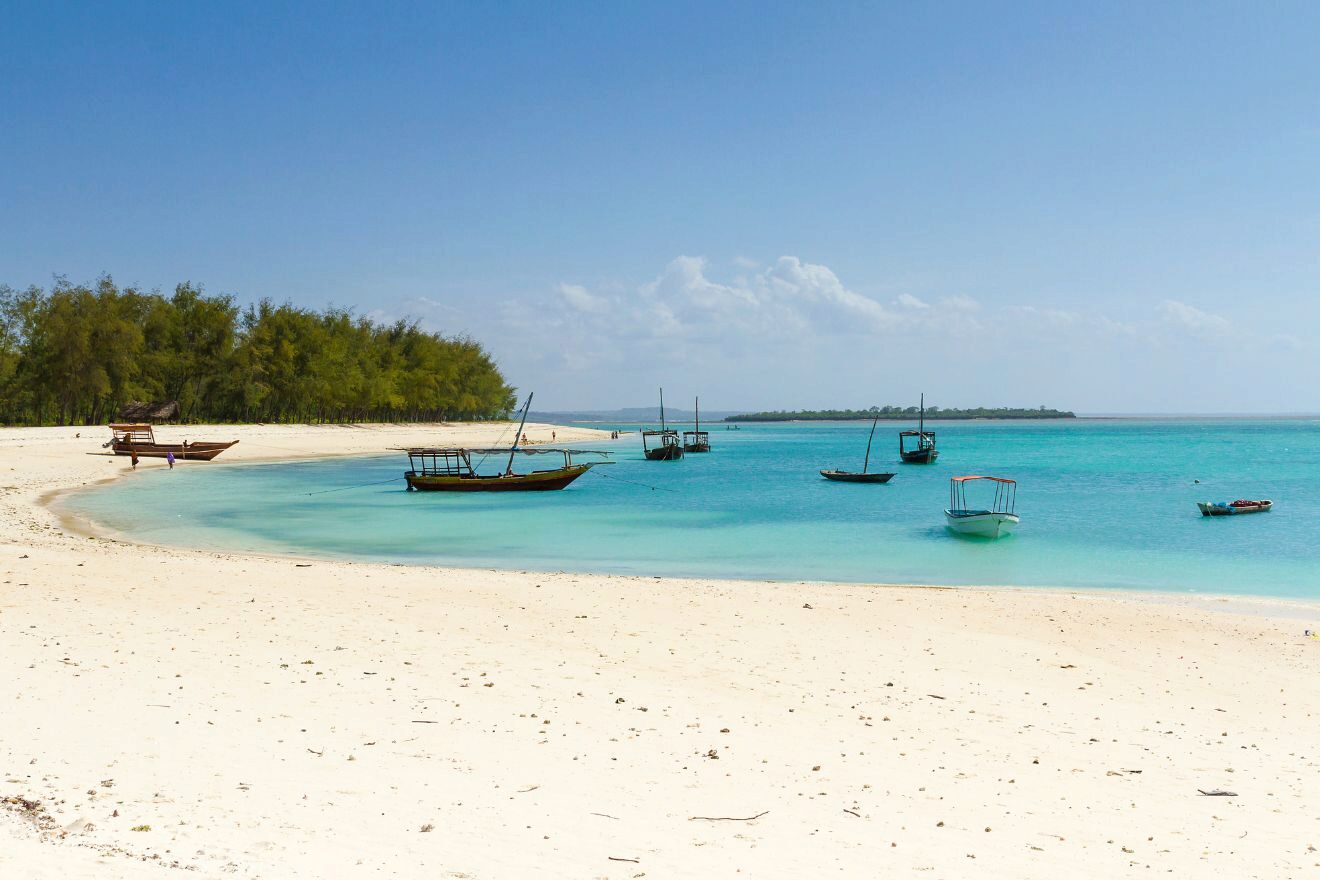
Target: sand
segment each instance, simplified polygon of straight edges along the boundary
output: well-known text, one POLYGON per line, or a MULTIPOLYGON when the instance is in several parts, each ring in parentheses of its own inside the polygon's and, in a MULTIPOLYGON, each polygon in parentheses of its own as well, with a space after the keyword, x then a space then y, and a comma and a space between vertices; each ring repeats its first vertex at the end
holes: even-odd
MULTIPOLYGON (((0 875, 18 877, 163 877, 171 866, 204 877, 650 878, 663 877, 1320 877, 1320 641, 1302 635, 1320 624, 1320 607, 1305 603, 1039 590, 947 589, 662 579, 337 563, 148 547, 79 534, 42 503, 49 494, 125 474, 126 460, 102 455, 103 429, 0 429, 0 875)), ((492 426, 446 428, 267 426, 188 429, 187 436, 243 439, 218 462, 379 451, 408 443, 491 442, 492 426)), ((560 442, 584 436, 558 427, 560 442)))

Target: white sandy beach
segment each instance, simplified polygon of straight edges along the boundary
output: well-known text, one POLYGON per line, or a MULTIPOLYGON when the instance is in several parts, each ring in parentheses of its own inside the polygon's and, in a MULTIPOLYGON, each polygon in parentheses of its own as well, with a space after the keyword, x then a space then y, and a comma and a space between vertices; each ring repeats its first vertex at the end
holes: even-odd
MULTIPOLYGON (((48 495, 127 473, 128 459, 103 455, 104 428, 0 429, 0 874, 11 877, 163 877, 170 866, 204 877, 650 878, 765 877, 1320 877, 1320 642, 1301 633, 1320 624, 1320 606, 1300 603, 1041 591, 913 588, 660 579, 334 563, 140 546, 79 533, 44 504, 48 495)), ((211 467, 252 460, 368 453, 414 443, 491 443, 505 425, 165 427, 161 438, 242 439, 211 467)), ((535 425, 531 438, 574 443, 594 432, 535 425)))

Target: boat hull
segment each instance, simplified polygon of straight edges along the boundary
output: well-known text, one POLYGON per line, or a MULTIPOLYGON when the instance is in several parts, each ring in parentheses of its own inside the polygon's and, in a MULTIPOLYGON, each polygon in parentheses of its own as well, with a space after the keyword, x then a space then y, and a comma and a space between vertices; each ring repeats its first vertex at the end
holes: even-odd
POLYGON ((474 492, 532 491, 547 491, 563 489, 591 468, 595 463, 571 465, 567 467, 524 474, 500 475, 462 475, 405 473, 408 489, 418 491, 474 492))
POLYGON ((886 483, 894 477, 894 473, 865 473, 845 472, 834 470, 820 470, 820 475, 828 480, 841 482, 858 483, 869 483, 873 484, 886 483))
POLYGON ((644 453, 647 460, 654 461, 673 461, 681 459, 684 453, 683 447, 679 445, 668 445, 650 449, 646 449, 644 453))
POLYGON ((905 463, 927 464, 932 463, 938 458, 939 451, 934 448, 904 452, 900 452, 901 460, 905 463))
POLYGON ((112 444, 112 450, 116 455, 131 456, 135 451, 138 457, 151 457, 164 458, 171 453, 178 460, 194 460, 209 461, 240 441, 235 440, 227 442, 198 442, 186 444, 130 444, 116 442, 112 444))
POLYGON ((1263 512, 1267 512, 1272 509, 1272 500, 1263 500, 1257 503, 1240 506, 1225 505, 1216 503, 1204 502, 1196 502, 1203 516, 1224 516, 1263 512))
POLYGON ((685 453, 709 453, 711 450, 709 443, 692 443, 690 444, 684 444, 683 449, 685 453))
POLYGON ((1011 534, 1021 519, 1015 514, 990 512, 992 511, 961 511, 945 510, 947 528, 956 533, 963 535, 991 538, 996 538, 1011 534))

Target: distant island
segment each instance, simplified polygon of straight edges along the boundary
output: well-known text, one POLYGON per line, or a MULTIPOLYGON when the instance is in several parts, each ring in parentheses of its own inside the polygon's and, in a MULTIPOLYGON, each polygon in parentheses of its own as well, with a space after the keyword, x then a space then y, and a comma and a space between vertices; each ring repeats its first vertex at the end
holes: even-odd
MULTIPOLYGON (((878 417, 883 420, 917 420, 919 413, 918 407, 885 406, 859 410, 781 411, 737 414, 724 418, 726 422, 836 421, 849 420, 869 420, 878 417)), ((924 414, 928 420, 1013 419, 1063 419, 1076 418, 1075 413, 1042 407, 1033 409, 1027 408, 941 408, 937 406, 927 406, 924 414)))

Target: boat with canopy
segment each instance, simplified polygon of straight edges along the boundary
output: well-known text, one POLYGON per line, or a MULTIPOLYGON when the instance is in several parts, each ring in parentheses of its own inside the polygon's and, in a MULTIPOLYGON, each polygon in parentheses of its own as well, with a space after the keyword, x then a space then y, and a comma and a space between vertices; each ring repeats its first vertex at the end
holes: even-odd
POLYGON ((691 453, 707 453, 711 451, 708 432, 700 430, 699 409, 699 396, 694 401, 695 422, 694 430, 682 432, 684 452, 691 453))
POLYGON ((959 534, 991 538, 997 538, 1011 533, 1021 519, 1015 512, 1016 481, 992 476, 971 475, 951 477, 950 492, 950 506, 945 510, 946 522, 949 529, 959 534), (966 498, 966 485, 983 481, 994 485, 994 495, 992 505, 988 508, 969 507, 966 498))
POLYGON ((529 394, 513 445, 509 448, 416 447, 405 449, 410 461, 410 469, 404 475, 409 491, 483 492, 488 491, 542 491, 563 489, 594 466, 613 463, 597 461, 578 463, 573 461, 573 455, 610 455, 607 451, 560 448, 525 448, 518 445, 533 395, 529 394), (514 456, 519 455, 562 455, 562 465, 518 474, 513 469, 514 456), (478 469, 488 456, 505 454, 509 457, 502 472, 490 474, 479 473, 478 469), (474 455, 480 457, 475 465, 472 460, 474 455))
POLYGON ((240 441, 235 440, 226 442, 206 441, 175 443, 161 443, 156 440, 152 424, 146 423, 115 423, 108 426, 112 432, 112 439, 102 446, 111 448, 115 455, 164 458, 172 454, 176 460, 194 460, 209 461, 240 441))
POLYGON ((905 463, 933 463, 938 457, 939 453, 936 447, 935 433, 926 431, 924 427, 924 392, 921 397, 918 431, 902 431, 899 435, 899 450, 901 460, 905 463))
POLYGON ((896 475, 893 473, 869 472, 869 454, 879 415, 877 414, 873 421, 868 439, 862 472, 852 472, 837 470, 823 470, 819 472, 826 480, 856 483, 886 483, 896 475))
POLYGON ((679 438, 678 432, 666 427, 664 411, 663 392, 661 387, 660 392, 660 408, 661 430, 645 430, 641 432, 645 459, 653 461, 673 461, 683 458, 684 448, 679 438))

